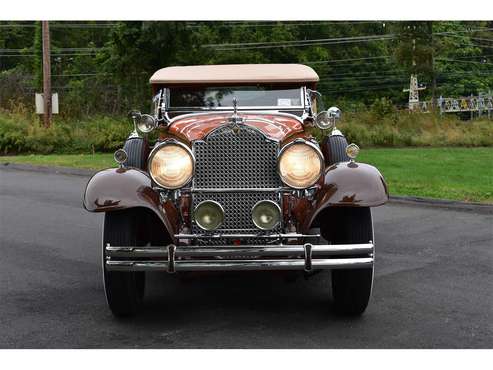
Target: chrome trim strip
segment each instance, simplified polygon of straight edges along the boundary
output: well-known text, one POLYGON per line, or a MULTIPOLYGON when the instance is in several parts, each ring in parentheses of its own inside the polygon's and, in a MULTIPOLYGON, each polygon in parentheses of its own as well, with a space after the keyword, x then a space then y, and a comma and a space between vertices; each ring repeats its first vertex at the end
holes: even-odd
POLYGON ((236 192, 275 192, 288 191, 292 191, 292 188, 286 188, 280 187, 278 188, 213 188, 209 189, 205 188, 192 188, 189 190, 193 193, 194 192, 213 193, 236 192))
MULTIPOLYGON (((239 271, 262 270, 305 270, 305 259, 293 259, 291 260, 210 260, 188 261, 175 261, 175 271, 239 271)), ((347 269, 370 268, 373 266, 373 258, 370 257, 366 258, 318 259, 312 260, 312 269, 347 269)), ((168 271, 168 263, 160 261, 114 261, 110 260, 105 262, 107 271, 168 271)))
MULTIPOLYGON (((328 245, 315 245, 307 243, 303 245, 284 245, 272 246, 268 245, 256 246, 235 246, 231 245, 227 246, 201 247, 177 246, 174 251, 175 264, 177 263, 176 258, 187 257, 226 257, 243 256, 258 257, 275 256, 304 257, 307 253, 307 246, 311 246, 309 253, 310 259, 314 261, 313 257, 320 256, 359 255, 372 255, 374 248, 372 243, 364 244, 328 245)), ((106 245, 106 256, 110 257, 127 258, 152 258, 150 257, 168 258, 169 252, 169 247, 165 246, 155 247, 140 247, 112 246, 106 245)))
POLYGON ((231 238, 235 239, 248 238, 266 238, 275 239, 298 238, 319 238, 321 234, 302 234, 296 233, 278 234, 266 234, 262 233, 252 234, 239 234, 241 233, 233 234, 225 234, 217 233, 215 234, 212 233, 208 234, 176 234, 173 236, 177 239, 194 239, 198 238, 203 239, 210 239, 231 238))

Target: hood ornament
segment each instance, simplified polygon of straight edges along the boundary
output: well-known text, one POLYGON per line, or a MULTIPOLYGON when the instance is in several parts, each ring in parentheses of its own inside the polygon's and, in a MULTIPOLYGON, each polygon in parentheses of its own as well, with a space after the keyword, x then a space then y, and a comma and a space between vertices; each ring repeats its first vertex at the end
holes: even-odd
POLYGON ((234 96, 232 101, 233 107, 233 113, 231 117, 229 118, 229 122, 231 123, 235 126, 239 124, 244 122, 244 119, 238 115, 237 107, 238 103, 236 96, 235 98, 234 96))
POLYGON ((237 115, 237 99, 238 98, 234 97, 233 98, 232 104, 233 102, 234 115, 237 115))

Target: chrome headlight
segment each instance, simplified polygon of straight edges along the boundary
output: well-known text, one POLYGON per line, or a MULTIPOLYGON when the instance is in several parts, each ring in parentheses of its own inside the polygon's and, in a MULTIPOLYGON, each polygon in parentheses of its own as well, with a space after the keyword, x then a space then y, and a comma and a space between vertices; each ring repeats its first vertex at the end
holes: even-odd
POLYGON ((149 157, 148 167, 151 178, 160 186, 167 189, 177 189, 182 187, 188 183, 193 176, 195 160, 191 151, 186 145, 176 141, 167 141, 154 148, 149 157))
POLYGON ((324 164, 322 154, 317 146, 307 141, 298 139, 283 147, 279 155, 278 162, 279 175, 284 183, 292 188, 301 189, 307 188, 315 184, 322 174, 324 164))

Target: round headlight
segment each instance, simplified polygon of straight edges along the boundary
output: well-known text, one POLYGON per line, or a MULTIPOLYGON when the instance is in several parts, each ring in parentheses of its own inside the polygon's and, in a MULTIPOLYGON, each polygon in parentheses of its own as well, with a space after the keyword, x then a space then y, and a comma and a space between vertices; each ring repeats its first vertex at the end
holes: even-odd
POLYGON ((222 207, 218 202, 207 200, 203 201, 197 205, 194 211, 194 218, 196 223, 200 228, 204 230, 209 231, 216 229, 223 223, 224 217, 224 211, 222 207))
POLYGON ((125 150, 123 149, 117 149, 114 154, 114 158, 117 163, 121 165, 128 160, 128 156, 125 150))
POLYGON ((348 145, 345 150, 348 157, 353 160, 357 157, 360 151, 360 149, 356 144, 352 143, 348 145))
POLYGON ((294 141, 283 148, 280 153, 278 162, 279 168, 279 174, 283 182, 289 186, 298 189, 304 189, 315 184, 322 174, 323 168, 323 159, 319 149, 314 145, 307 142, 298 142, 294 141))
POLYGON ((143 114, 138 118, 137 125, 138 130, 144 133, 148 133, 152 131, 156 126, 157 124, 156 119, 150 115, 146 114, 143 114))
POLYGON ((281 218, 281 210, 278 204, 272 201, 268 200, 263 200, 265 201, 260 201, 253 207, 252 212, 252 220, 255 225, 260 229, 265 230, 271 230, 275 228, 279 223, 281 218))
POLYGON ((183 144, 177 142, 169 143, 165 142, 154 149, 151 153, 148 166, 151 177, 156 183, 164 188, 171 189, 178 189, 188 183, 192 177, 194 169, 194 159, 190 149, 183 144))

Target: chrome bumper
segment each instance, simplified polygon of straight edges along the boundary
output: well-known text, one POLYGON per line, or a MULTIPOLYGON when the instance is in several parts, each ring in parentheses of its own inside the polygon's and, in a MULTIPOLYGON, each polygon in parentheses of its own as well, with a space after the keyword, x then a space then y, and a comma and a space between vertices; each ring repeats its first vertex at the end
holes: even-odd
POLYGON ((233 271, 256 270, 297 270, 344 269, 371 268, 373 264, 374 244, 316 245, 307 243, 302 245, 262 246, 247 246, 194 247, 169 245, 165 247, 134 247, 106 245, 106 269, 110 271, 166 271, 171 273, 181 271, 233 271))

